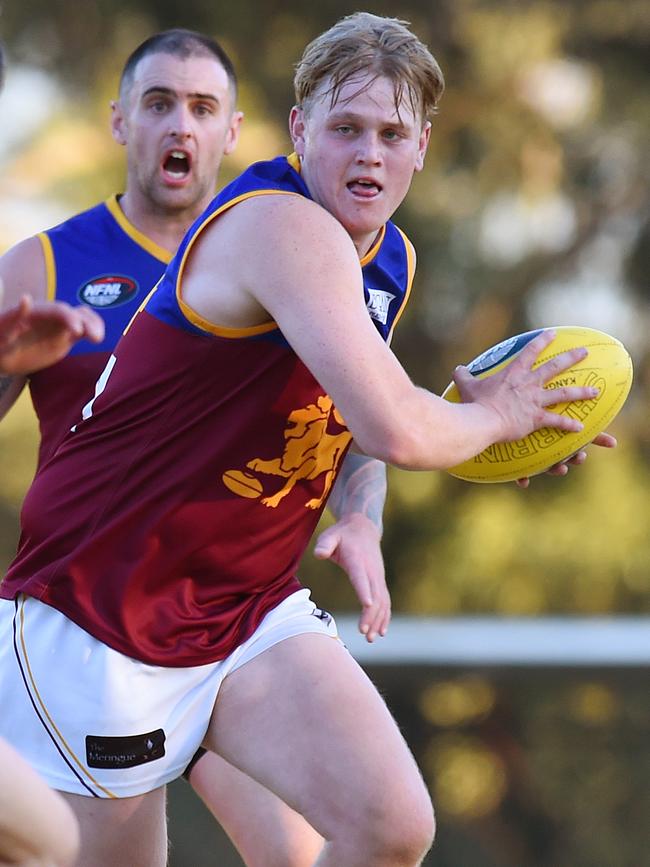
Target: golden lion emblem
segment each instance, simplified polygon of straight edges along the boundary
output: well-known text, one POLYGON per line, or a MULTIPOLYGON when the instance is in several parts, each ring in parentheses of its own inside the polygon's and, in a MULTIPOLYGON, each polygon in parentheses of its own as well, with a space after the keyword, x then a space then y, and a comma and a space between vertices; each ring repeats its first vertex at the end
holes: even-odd
MULTIPOLYGON (((267 460, 255 457, 246 464, 247 469, 266 475, 277 476, 287 479, 281 489, 271 496, 263 497, 261 501, 267 507, 276 508, 300 480, 314 480, 325 473, 324 489, 320 497, 311 499, 305 504, 307 508, 315 509, 321 506, 331 489, 340 460, 353 437, 347 429, 335 434, 328 432, 328 424, 331 416, 342 427, 345 423, 328 396, 320 396, 316 403, 291 412, 284 433, 285 446, 281 457, 267 460)), ((228 470, 222 476, 224 484, 232 491, 240 496, 255 498, 261 494, 263 489, 261 482, 255 475, 239 470, 228 470)))

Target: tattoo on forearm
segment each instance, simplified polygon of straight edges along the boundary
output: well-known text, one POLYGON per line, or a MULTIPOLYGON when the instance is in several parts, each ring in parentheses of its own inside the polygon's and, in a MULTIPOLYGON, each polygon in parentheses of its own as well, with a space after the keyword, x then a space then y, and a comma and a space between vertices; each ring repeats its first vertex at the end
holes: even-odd
POLYGON ((0 398, 2 398, 9 389, 14 380, 14 376, 0 376, 0 398))
POLYGON ((337 519, 354 512, 363 514, 373 522, 381 534, 383 525, 382 518, 387 488, 385 464, 376 459, 354 454, 347 454, 329 500, 329 506, 337 519))

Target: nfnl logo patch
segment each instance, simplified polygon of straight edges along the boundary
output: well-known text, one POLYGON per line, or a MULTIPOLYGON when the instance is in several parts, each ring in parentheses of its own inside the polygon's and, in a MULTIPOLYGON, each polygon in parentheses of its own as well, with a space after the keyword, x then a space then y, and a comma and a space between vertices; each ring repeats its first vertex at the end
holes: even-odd
POLYGON ((106 308, 120 305, 129 301, 135 296, 138 290, 138 285, 132 278, 120 275, 105 275, 93 279, 84 284, 78 291, 78 297, 80 301, 96 308, 106 308))

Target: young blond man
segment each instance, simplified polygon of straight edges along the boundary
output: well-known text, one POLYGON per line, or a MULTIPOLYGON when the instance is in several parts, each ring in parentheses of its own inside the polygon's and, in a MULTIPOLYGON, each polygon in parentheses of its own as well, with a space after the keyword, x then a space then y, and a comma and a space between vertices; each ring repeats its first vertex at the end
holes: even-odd
MULTIPOLYGON (((126 149, 127 175, 125 192, 15 246, 0 259, 0 270, 7 287, 5 306, 10 308, 0 318, 6 325, 0 344, 0 372, 29 372, 29 376, 0 377, 0 416, 8 411, 27 382, 41 430, 39 465, 47 460, 79 415, 124 328, 152 286, 158 281, 188 227, 211 201, 223 157, 231 154, 237 143, 243 113, 237 110, 237 82, 234 67, 220 45, 202 34, 177 28, 148 37, 127 59, 121 77, 118 100, 112 103, 111 130, 116 141, 126 149), (45 358, 43 341, 35 348, 32 333, 29 359, 23 335, 27 316, 36 321, 39 315, 51 334, 54 315, 67 325, 45 358), (67 331, 80 324, 95 328, 94 334, 67 331), (73 338, 90 336, 93 342, 81 341, 68 354, 73 338)), ((263 788, 213 754, 199 751, 185 775, 227 832, 249 867, 304 867, 312 863, 323 839, 296 813, 263 788)), ((379 546, 386 471, 379 462, 349 456, 331 502, 338 522, 322 534, 316 549, 317 556, 333 559, 348 573, 363 606, 359 625, 370 641, 386 631, 391 611, 379 546)))
POLYGON ((23 544, 2 588, 2 632, 19 629, 22 648, 1 662, 2 683, 18 712, 3 730, 22 746, 49 781, 65 793, 83 829, 81 865, 159 867, 165 863, 164 784, 179 775, 201 743, 293 806, 326 841, 315 863, 323 867, 416 867, 432 844, 434 823, 430 799, 412 755, 379 694, 336 637, 335 624, 298 583, 294 572, 352 441, 366 455, 409 469, 450 467, 496 441, 517 438, 548 424, 576 431, 580 423, 548 413, 549 403, 594 397, 593 389, 544 390, 546 380, 585 355, 573 350, 533 371, 532 362, 551 336, 541 335, 501 374, 476 383, 464 368, 454 374, 465 402, 456 406, 413 384, 386 345, 409 290, 415 258, 410 243, 389 220, 423 164, 443 79, 429 51, 400 21, 360 13, 343 20, 308 46, 296 74, 297 103, 289 122, 296 155, 253 166, 218 196, 191 228, 160 284, 139 311, 111 357, 78 424, 37 478, 24 507, 23 544), (76 699, 74 715, 58 697, 73 683, 76 699), (35 721, 30 702, 36 695, 50 722, 35 721), (370 320, 366 294, 381 317, 380 328, 370 320), (31 661, 28 698, 19 673, 31 661), (45 648, 57 647, 55 667, 45 648), (47 749, 43 729, 59 750, 47 749))

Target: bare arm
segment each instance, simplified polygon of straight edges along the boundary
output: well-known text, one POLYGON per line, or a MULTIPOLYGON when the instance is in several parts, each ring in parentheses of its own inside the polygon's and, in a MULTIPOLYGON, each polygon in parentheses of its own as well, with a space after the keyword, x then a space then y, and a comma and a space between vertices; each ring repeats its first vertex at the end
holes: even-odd
MULTIPOLYGON (((23 294, 27 293, 37 302, 47 301, 47 274, 42 245, 36 237, 31 237, 13 247, 0 257, 0 315, 18 303, 23 294)), ((14 376, 0 376, 0 421, 6 415, 18 398, 26 383, 26 377, 16 375, 14 376)))
POLYGON ((512 364, 494 376, 476 382, 466 370, 455 373, 465 402, 454 405, 414 384, 373 327, 363 303, 361 271, 354 245, 339 223, 321 207, 301 197, 277 195, 244 200, 207 227, 191 254, 183 281, 183 296, 188 305, 209 321, 237 329, 274 319, 295 351, 333 399, 363 453, 408 469, 436 469, 450 467, 475 455, 494 442, 519 438, 545 425, 575 431, 583 426, 575 420, 548 412, 548 404, 594 397, 594 390, 569 388, 550 393, 542 386, 553 375, 585 356, 583 349, 567 353, 533 371, 532 362, 552 338, 547 331, 533 341, 512 364))
POLYGON ((79 843, 79 835, 76 820, 70 809, 61 796, 49 788, 28 764, 5 742, 0 739, 0 766, 3 770, 0 791, 0 863, 11 865, 24 863, 62 867, 66 867, 74 862, 79 843))
POLYGON ((381 537, 383 529, 383 511, 387 492, 386 467, 384 463, 376 459, 350 452, 345 458, 338 477, 328 501, 328 506, 338 520, 357 514, 363 515, 374 527, 377 535, 381 537))
POLYGON ((0 374, 21 375, 49 366, 65 356, 74 342, 83 337, 99 343, 103 336, 104 328, 101 318, 93 311, 84 307, 71 308, 68 304, 47 301, 47 274, 42 247, 38 238, 30 238, 14 247, 0 259, 0 374))

